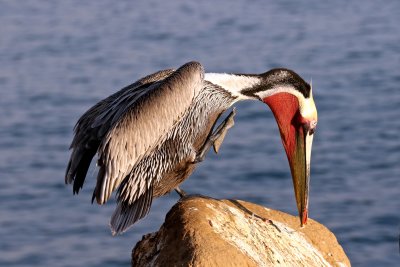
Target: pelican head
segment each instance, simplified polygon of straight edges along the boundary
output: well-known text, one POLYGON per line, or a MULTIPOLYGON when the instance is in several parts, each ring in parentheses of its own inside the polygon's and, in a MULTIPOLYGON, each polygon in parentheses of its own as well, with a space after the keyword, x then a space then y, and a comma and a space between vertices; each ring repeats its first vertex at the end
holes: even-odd
POLYGON ((302 227, 307 222, 308 214, 308 204, 311 152, 313 137, 317 123, 317 111, 313 98, 311 86, 293 71, 282 68, 277 68, 261 74, 227 74, 209 73, 205 75, 205 79, 226 89, 232 96, 236 97, 236 101, 248 99, 259 100, 267 104, 272 111, 274 115, 279 128, 281 138, 290 166, 298 210, 302 227))
POLYGON ((293 71, 286 69, 274 69, 260 75, 255 75, 260 82, 255 82, 251 87, 243 89, 240 93, 251 98, 256 98, 267 104, 273 113, 279 128, 281 139, 289 162, 297 205, 302 227, 307 222, 308 214, 309 185, 310 175, 310 165, 312 144, 313 138, 317 123, 317 110, 313 98, 312 91, 312 87, 293 71))

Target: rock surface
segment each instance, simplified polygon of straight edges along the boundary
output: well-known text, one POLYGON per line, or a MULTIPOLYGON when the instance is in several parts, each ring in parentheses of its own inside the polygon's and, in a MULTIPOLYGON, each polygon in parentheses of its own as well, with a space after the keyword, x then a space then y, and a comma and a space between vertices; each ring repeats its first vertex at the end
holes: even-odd
POLYGON ((311 219, 305 227, 301 228, 298 218, 288 214, 243 201, 233 200, 219 200, 198 196, 192 196, 179 201, 169 212, 164 223, 158 232, 145 235, 141 241, 137 243, 132 252, 132 266, 350 266, 350 262, 333 234, 326 227, 311 219))

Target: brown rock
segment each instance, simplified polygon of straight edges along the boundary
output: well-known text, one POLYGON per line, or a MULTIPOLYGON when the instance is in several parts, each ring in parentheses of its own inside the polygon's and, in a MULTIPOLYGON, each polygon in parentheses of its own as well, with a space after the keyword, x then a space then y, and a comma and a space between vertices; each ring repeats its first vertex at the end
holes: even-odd
POLYGON ((231 200, 218 200, 205 197, 193 196, 179 201, 168 213, 164 223, 158 232, 145 235, 136 245, 132 252, 132 266, 350 266, 350 262, 333 234, 326 227, 311 219, 305 227, 301 228, 298 218, 288 214, 243 201, 231 200))

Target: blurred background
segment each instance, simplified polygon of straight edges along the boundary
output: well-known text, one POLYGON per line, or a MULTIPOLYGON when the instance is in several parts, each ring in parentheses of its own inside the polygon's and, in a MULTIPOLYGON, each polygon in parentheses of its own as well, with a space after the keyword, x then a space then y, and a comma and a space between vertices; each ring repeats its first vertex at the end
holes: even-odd
MULTIPOLYGON (((312 79, 314 95, 319 112, 319 121, 313 149, 310 204, 310 217, 326 225, 334 232, 354 266, 399 266, 400 199, 400 29, 399 25, 400 1, 378 1, 250 1, 122 1, 38 1, 0 1, 0 266, 129 266, 131 249, 144 234, 157 230, 164 220, 166 213, 179 198, 174 192, 154 201, 150 214, 121 236, 112 237, 108 227, 109 218, 115 206, 114 199, 104 206, 92 205, 90 201, 97 171, 93 163, 84 188, 78 196, 72 196, 72 187, 64 185, 64 173, 68 158, 73 126, 81 114, 98 101, 143 76, 164 68, 177 67, 190 60, 200 61, 208 72, 262 73, 274 67, 290 67, 308 81, 312 79)), ((211 153, 182 187, 190 193, 199 193, 218 198, 235 198, 253 202, 297 215, 289 168, 272 114, 263 104, 249 101, 237 105, 236 125, 229 133, 218 156, 211 153)))

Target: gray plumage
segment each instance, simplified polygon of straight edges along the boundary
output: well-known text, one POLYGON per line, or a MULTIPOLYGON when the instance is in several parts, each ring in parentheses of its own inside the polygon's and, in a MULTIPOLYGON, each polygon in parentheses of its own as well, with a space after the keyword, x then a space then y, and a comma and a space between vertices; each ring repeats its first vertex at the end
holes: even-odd
POLYGON ((291 70, 280 68, 260 74, 244 74, 204 73, 203 67, 198 62, 190 62, 175 70, 164 70, 145 77, 115 93, 92 107, 79 119, 74 129, 75 135, 71 145, 72 151, 65 177, 65 183, 73 183, 73 192, 77 194, 82 187, 92 158, 97 154, 98 176, 92 199, 103 205, 116 190, 117 207, 111 218, 111 227, 113 234, 121 233, 149 212, 153 198, 161 196, 175 189, 182 194, 177 188, 193 171, 197 163, 204 159, 211 146, 218 151, 229 128, 233 126, 234 109, 218 127, 214 127, 220 115, 238 100, 261 100, 271 108, 278 124, 291 169, 297 203, 302 225, 307 222, 308 188, 309 173, 300 172, 303 165, 309 167, 310 158, 303 155, 311 155, 312 135, 314 131, 304 134, 317 124, 317 113, 310 86, 297 74, 291 70), (296 146, 296 154, 290 149, 298 140, 304 140, 303 146, 296 146), (293 114, 293 108, 298 110, 293 114))
POLYGON ((75 135, 71 145, 72 151, 65 178, 66 183, 74 183, 73 192, 78 193, 84 182, 92 158, 97 153, 99 170, 93 196, 99 204, 105 203, 117 187, 117 207, 111 218, 111 227, 114 234, 125 231, 128 227, 148 213, 153 199, 169 192, 175 188, 191 174, 196 164, 196 156, 210 134, 215 123, 221 114, 234 103, 235 97, 221 87, 204 80, 204 72, 200 63, 190 62, 175 71, 171 70, 160 71, 144 78, 101 101, 86 112, 78 121, 74 129, 75 135))

